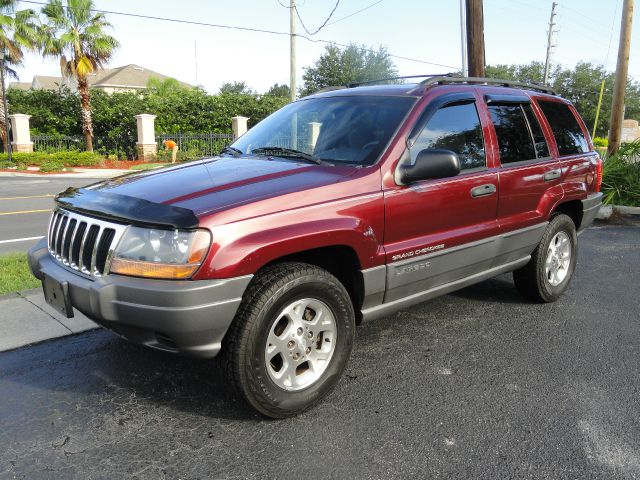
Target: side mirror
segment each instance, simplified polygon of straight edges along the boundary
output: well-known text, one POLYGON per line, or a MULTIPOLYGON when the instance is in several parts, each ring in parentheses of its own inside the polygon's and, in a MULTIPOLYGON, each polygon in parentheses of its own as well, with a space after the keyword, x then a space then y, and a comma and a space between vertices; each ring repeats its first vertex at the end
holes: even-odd
POLYGON ((460 172, 461 168, 459 159, 456 153, 449 150, 434 148, 420 151, 417 156, 414 164, 405 164, 399 166, 399 179, 403 185, 423 180, 443 178, 457 176, 460 172))

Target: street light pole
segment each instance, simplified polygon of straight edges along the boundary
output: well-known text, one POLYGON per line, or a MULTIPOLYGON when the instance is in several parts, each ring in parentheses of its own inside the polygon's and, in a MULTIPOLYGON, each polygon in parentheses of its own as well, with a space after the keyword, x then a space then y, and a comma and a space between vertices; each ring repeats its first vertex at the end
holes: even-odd
POLYGON ((3 51, 0 51, 0 78, 3 101, 3 105, 5 128, 6 136, 5 149, 7 153, 8 157, 8 162, 12 163, 12 151, 9 130, 8 103, 7 103, 5 83, 5 55, 3 51))

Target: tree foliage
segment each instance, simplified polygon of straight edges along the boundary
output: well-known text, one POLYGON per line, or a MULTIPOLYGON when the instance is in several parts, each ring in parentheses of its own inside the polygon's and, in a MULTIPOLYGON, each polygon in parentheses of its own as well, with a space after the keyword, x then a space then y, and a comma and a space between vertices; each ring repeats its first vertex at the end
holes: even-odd
POLYGON ((52 57, 59 58, 62 76, 73 78, 78 82, 78 89, 80 96, 83 131, 86 140, 87 150, 92 151, 93 129, 90 96, 87 75, 102 67, 111 57, 119 45, 116 39, 105 32, 112 27, 102 12, 95 12, 94 0, 67 0, 66 9, 61 0, 50 0, 42 9, 44 20, 40 32, 42 53, 46 57, 52 57))
MULTIPOLYGON (((37 15, 32 9, 16 10, 17 0, 0 0, 0 50, 4 55, 3 65, 5 76, 18 79, 17 73, 14 68, 22 65, 25 50, 32 50, 37 46, 38 32, 37 15)), ((4 145, 6 145, 6 126, 4 114, 4 110, 0 107, 0 136, 4 145)), ((2 94, 0 91, 0 106, 3 101, 2 94)))
MULTIPOLYGON (((550 84, 558 94, 572 102, 584 120, 591 134, 595 119, 601 82, 605 80, 605 87, 596 135, 607 136, 610 124, 612 96, 615 74, 611 72, 606 72, 603 66, 585 62, 579 62, 573 69, 564 69, 559 66, 554 67, 549 74, 550 84)), ((487 66, 486 73, 488 77, 508 79, 537 83, 542 83, 544 74, 544 64, 540 62, 533 62, 525 65, 503 65, 487 66)), ((627 84, 625 99, 625 118, 640 120, 640 83, 630 80, 627 84)))
POLYGON ((219 89, 219 93, 224 94, 254 94, 255 92, 248 86, 246 82, 242 81, 243 82, 234 81, 236 82, 228 82, 223 84, 219 89))
POLYGON ((308 95, 322 88, 333 86, 347 85, 351 83, 374 80, 396 76, 397 69, 385 47, 380 47, 374 50, 363 45, 352 44, 344 49, 334 45, 328 45, 322 55, 312 66, 304 68, 303 83, 299 93, 303 96, 308 95))
POLYGON ((284 84, 281 85, 276 83, 270 87, 266 93, 268 95, 287 98, 290 97, 290 88, 288 85, 284 84))

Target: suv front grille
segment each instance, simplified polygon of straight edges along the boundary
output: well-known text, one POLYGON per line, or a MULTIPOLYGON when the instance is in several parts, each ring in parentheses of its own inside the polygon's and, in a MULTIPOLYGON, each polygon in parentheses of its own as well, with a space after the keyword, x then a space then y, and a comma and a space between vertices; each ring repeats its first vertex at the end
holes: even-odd
POLYGON ((52 215, 48 235, 48 250, 55 260, 68 268, 90 277, 100 277, 108 272, 109 264, 113 251, 127 226, 108 222, 60 209, 56 209, 52 215))

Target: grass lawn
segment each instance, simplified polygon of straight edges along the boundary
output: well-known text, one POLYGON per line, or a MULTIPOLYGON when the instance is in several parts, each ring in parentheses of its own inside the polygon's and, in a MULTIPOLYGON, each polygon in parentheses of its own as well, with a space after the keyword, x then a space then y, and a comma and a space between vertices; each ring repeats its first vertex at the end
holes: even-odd
POLYGON ((0 255, 0 295, 37 287, 40 285, 40 281, 33 276, 29 270, 26 253, 12 253, 10 254, 0 255))
POLYGON ((154 163, 144 163, 132 166, 129 170, 148 170, 170 165, 170 163, 156 162, 154 163))

